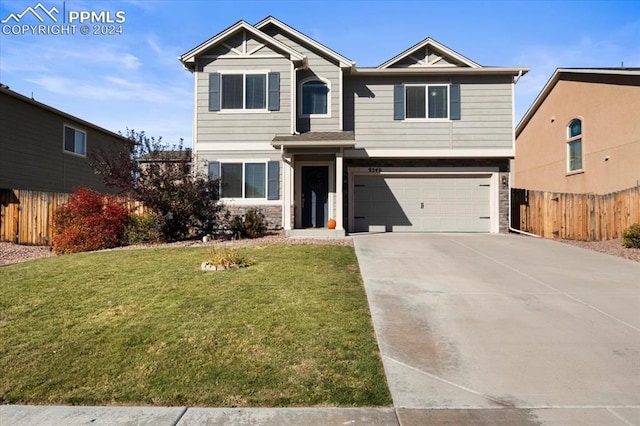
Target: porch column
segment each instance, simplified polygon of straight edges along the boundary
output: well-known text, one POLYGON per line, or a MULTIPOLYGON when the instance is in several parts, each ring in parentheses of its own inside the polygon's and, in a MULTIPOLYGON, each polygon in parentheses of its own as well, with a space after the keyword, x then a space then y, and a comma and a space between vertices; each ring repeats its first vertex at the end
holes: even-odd
POLYGON ((336 229, 340 230, 344 230, 343 223, 344 212, 343 209, 343 148, 340 148, 340 151, 336 155, 336 164, 335 171, 336 175, 335 179, 336 201, 335 205, 336 213, 336 229))
POLYGON ((291 225, 292 221, 291 214, 293 195, 293 170, 292 157, 290 156, 283 156, 283 221, 283 227, 286 231, 292 229, 291 225))

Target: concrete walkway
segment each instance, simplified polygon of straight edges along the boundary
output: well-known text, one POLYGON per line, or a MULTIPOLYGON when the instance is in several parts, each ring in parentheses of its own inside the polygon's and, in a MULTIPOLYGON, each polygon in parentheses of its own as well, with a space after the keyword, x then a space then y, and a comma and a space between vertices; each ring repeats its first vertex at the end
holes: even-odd
POLYGON ((241 409, 223 408, 39 406, 0 405, 0 425, 180 425, 445 425, 460 424, 487 425, 539 424, 546 425, 640 425, 640 264, 554 242, 510 235, 381 234, 356 236, 354 240, 385 369, 395 408, 325 408, 241 409))
POLYGON ((513 235, 445 234, 380 234, 356 236, 354 240, 395 409, 413 411, 415 424, 446 422, 457 424, 478 421, 482 424, 617 425, 640 424, 640 264, 556 242, 513 235))

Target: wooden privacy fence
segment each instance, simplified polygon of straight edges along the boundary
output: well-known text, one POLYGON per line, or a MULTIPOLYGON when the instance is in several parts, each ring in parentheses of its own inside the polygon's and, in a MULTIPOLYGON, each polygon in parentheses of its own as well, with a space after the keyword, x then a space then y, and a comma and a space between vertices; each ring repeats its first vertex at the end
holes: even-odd
POLYGON ((547 238, 553 238, 590 241, 611 239, 620 237, 624 229, 635 223, 640 223, 640 186, 604 195, 558 193, 517 189, 512 189, 511 198, 512 220, 512 227, 527 232, 547 238))
MULTIPOLYGON (((72 194, 21 190, 0 189, 0 241, 11 242, 19 244, 42 245, 50 245, 53 234, 53 214, 58 207, 68 201, 72 194)), ((147 210, 140 202, 124 197, 115 197, 119 202, 129 209, 132 214, 144 214, 147 210)))

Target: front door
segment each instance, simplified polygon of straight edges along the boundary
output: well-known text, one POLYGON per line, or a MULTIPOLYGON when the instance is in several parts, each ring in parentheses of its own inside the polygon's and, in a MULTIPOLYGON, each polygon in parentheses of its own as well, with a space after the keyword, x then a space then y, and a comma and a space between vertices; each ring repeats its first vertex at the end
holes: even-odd
POLYGON ((329 166, 302 166, 301 170, 302 178, 302 228, 320 228, 325 227, 328 217, 328 200, 329 170, 329 166))

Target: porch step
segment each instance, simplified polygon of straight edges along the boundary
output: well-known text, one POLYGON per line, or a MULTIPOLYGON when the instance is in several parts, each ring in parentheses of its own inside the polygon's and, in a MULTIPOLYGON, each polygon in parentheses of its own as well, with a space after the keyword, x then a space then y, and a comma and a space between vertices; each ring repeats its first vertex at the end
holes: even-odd
POLYGON ((287 230, 286 233, 287 237, 294 238, 302 238, 325 239, 338 239, 347 238, 345 230, 330 229, 322 228, 316 228, 314 229, 299 229, 287 230))

